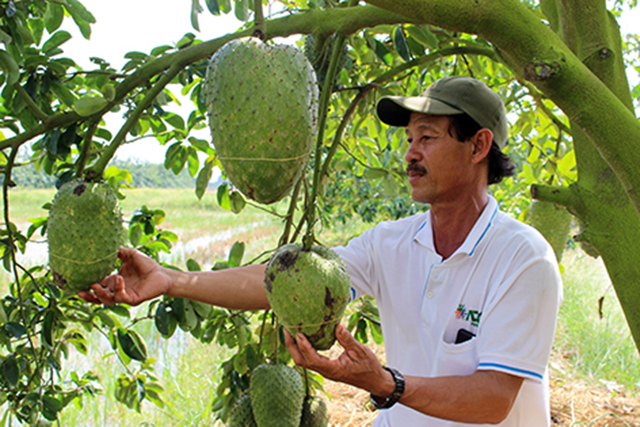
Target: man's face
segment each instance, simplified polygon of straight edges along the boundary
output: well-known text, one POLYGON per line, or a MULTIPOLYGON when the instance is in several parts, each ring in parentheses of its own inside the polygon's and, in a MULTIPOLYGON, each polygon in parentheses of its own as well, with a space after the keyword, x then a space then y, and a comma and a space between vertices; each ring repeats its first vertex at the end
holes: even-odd
POLYGON ((447 116, 437 116, 418 113, 412 113, 409 123, 406 128, 407 138, 410 146, 404 157, 407 163, 407 172, 412 190, 411 196, 416 202, 427 203, 450 202, 468 192, 474 179, 471 168, 471 159, 474 148, 472 142, 461 142, 450 135, 449 130, 450 122, 447 116))

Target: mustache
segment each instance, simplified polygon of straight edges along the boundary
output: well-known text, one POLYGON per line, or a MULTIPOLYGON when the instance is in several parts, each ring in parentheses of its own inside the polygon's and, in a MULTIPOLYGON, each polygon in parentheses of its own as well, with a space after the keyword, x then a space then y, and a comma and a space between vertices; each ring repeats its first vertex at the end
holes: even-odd
POLYGON ((422 174, 426 174, 427 172, 426 168, 425 168, 421 165, 417 163, 411 163, 407 165, 406 169, 406 173, 407 175, 412 171, 414 171, 422 174))

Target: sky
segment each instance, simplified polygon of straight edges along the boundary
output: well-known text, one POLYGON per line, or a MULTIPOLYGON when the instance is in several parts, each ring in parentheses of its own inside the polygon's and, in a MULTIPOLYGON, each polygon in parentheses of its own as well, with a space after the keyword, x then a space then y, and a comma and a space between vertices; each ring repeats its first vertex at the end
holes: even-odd
MULTIPOLYGON (((190 19, 191 1, 187 0, 83 0, 82 2, 92 13, 98 22, 92 26, 91 40, 86 40, 82 37, 71 19, 66 19, 64 29, 72 34, 73 38, 62 46, 65 56, 71 57, 86 69, 93 69, 88 57, 96 56, 104 59, 117 69, 121 68, 127 61, 124 56, 127 52, 134 51, 148 53, 155 47, 167 44, 172 45, 179 41, 186 33, 193 32, 198 39, 207 40, 216 38, 236 30, 241 24, 232 14, 214 17, 206 8, 203 0, 199 0, 205 10, 199 15, 200 33, 193 29, 190 19)), ((160 163, 164 161, 164 149, 151 137, 132 144, 122 146, 118 151, 117 158, 160 163)), ((628 13, 619 21, 623 34, 630 32, 640 33, 640 6, 628 13)), ((107 125, 114 134, 122 121, 118 113, 107 116, 107 125)), ((637 73, 629 76, 633 84, 639 84, 637 73)), ((208 140, 207 131, 197 136, 208 140)), ((180 112, 176 107, 170 111, 180 112)))

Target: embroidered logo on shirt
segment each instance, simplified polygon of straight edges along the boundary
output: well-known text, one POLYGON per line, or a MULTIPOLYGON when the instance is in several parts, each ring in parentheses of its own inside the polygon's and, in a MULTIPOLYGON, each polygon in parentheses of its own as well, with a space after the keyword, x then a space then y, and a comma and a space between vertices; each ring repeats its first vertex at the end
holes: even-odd
POLYGON ((470 321, 472 326, 477 327, 479 326, 480 319, 483 312, 476 310, 467 310, 464 304, 460 304, 455 312, 456 319, 460 319, 466 321, 470 321))

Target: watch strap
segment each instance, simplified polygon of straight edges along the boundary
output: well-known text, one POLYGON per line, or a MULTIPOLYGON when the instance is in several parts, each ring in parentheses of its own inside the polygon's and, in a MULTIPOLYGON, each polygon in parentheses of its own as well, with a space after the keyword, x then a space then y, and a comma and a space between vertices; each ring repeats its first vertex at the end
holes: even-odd
POLYGON ((393 379, 395 383, 395 387, 393 393, 388 397, 382 397, 378 396, 370 395, 370 400, 373 405, 376 409, 387 409, 391 407, 398 402, 402 395, 404 391, 405 387, 405 380, 401 373, 395 369, 383 365, 383 368, 392 374, 393 379))

